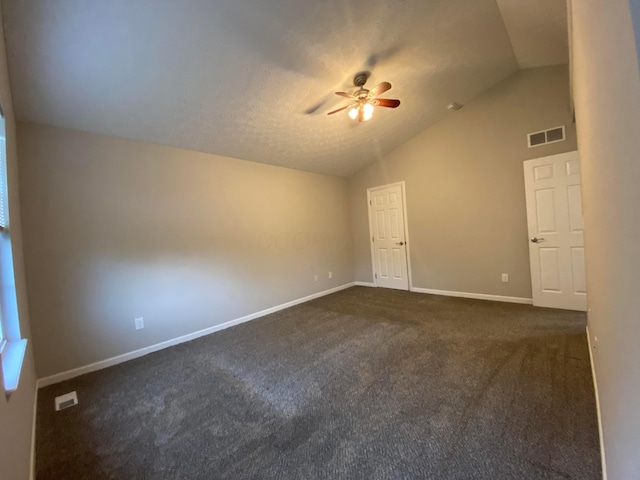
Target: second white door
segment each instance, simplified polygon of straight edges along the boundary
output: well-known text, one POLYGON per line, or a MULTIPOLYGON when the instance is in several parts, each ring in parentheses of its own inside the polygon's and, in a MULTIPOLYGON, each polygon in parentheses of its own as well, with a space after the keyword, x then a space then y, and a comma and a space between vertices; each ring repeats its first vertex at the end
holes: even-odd
POLYGON ((586 310, 587 306, 580 176, 580 163, 577 151, 524 162, 530 257, 532 282, 533 304, 538 306, 576 310, 586 310))
POLYGON ((405 219, 403 187, 402 183, 370 189, 369 193, 369 207, 374 279, 376 286, 381 287, 405 290, 409 289, 407 257, 407 241, 405 229, 405 219))

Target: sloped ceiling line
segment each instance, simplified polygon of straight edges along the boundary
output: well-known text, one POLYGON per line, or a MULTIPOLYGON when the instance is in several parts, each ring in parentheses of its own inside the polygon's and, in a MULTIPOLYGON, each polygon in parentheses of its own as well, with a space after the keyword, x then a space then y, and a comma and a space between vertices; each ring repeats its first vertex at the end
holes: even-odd
POLYGON ((567 7, 566 0, 496 0, 502 15, 520 69, 566 64, 569 60, 567 7))
POLYGON ((316 172, 347 176, 392 150, 450 113, 445 108, 452 101, 466 102, 517 71, 518 65, 496 0, 328 0, 321 2, 301 2, 297 0, 222 0, 216 3, 202 0, 111 0, 107 2, 87 2, 80 0, 2 0, 9 67, 16 114, 19 120, 138 140, 316 172), (387 80, 393 84, 392 97, 403 100, 400 109, 377 109, 371 122, 360 124, 343 115, 325 116, 342 103, 332 92, 349 88, 353 75, 364 68, 372 72, 368 86, 387 80))

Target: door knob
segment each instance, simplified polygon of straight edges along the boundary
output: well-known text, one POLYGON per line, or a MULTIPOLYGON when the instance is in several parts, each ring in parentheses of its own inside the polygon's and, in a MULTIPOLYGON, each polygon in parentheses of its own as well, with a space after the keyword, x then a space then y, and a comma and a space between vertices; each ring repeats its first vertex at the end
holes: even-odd
POLYGON ((397 245, 403 246, 405 244, 402 240, 401 242, 396 242, 396 246, 397 245))
POLYGON ((540 243, 544 241, 545 241, 545 239, 541 237, 540 238, 536 237, 532 237, 534 238, 531 238, 531 242, 534 243, 540 243))

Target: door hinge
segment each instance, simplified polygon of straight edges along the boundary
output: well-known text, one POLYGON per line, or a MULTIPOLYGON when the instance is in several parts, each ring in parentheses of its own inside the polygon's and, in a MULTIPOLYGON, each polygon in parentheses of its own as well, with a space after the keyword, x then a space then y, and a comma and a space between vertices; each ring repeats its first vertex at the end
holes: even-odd
POLYGON ((374 274, 375 279, 377 279, 377 274, 378 273, 374 274))
POLYGON ((370 199, 369 204, 372 205, 372 201, 370 199))
POLYGON ((373 236, 372 238, 372 242, 375 242, 375 238, 373 236))

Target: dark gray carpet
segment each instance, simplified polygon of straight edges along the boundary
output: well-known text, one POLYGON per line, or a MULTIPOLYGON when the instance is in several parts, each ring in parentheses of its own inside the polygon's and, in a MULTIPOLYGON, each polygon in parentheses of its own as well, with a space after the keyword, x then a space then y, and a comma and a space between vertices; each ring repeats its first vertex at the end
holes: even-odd
POLYGON ((355 287, 212 335, 41 390, 37 423, 37 476, 38 480, 231 479, 601 479, 597 422, 583 314, 516 305, 442 297, 396 291, 355 287), (73 390, 78 392, 81 405, 57 413, 53 411, 53 397, 73 390))

